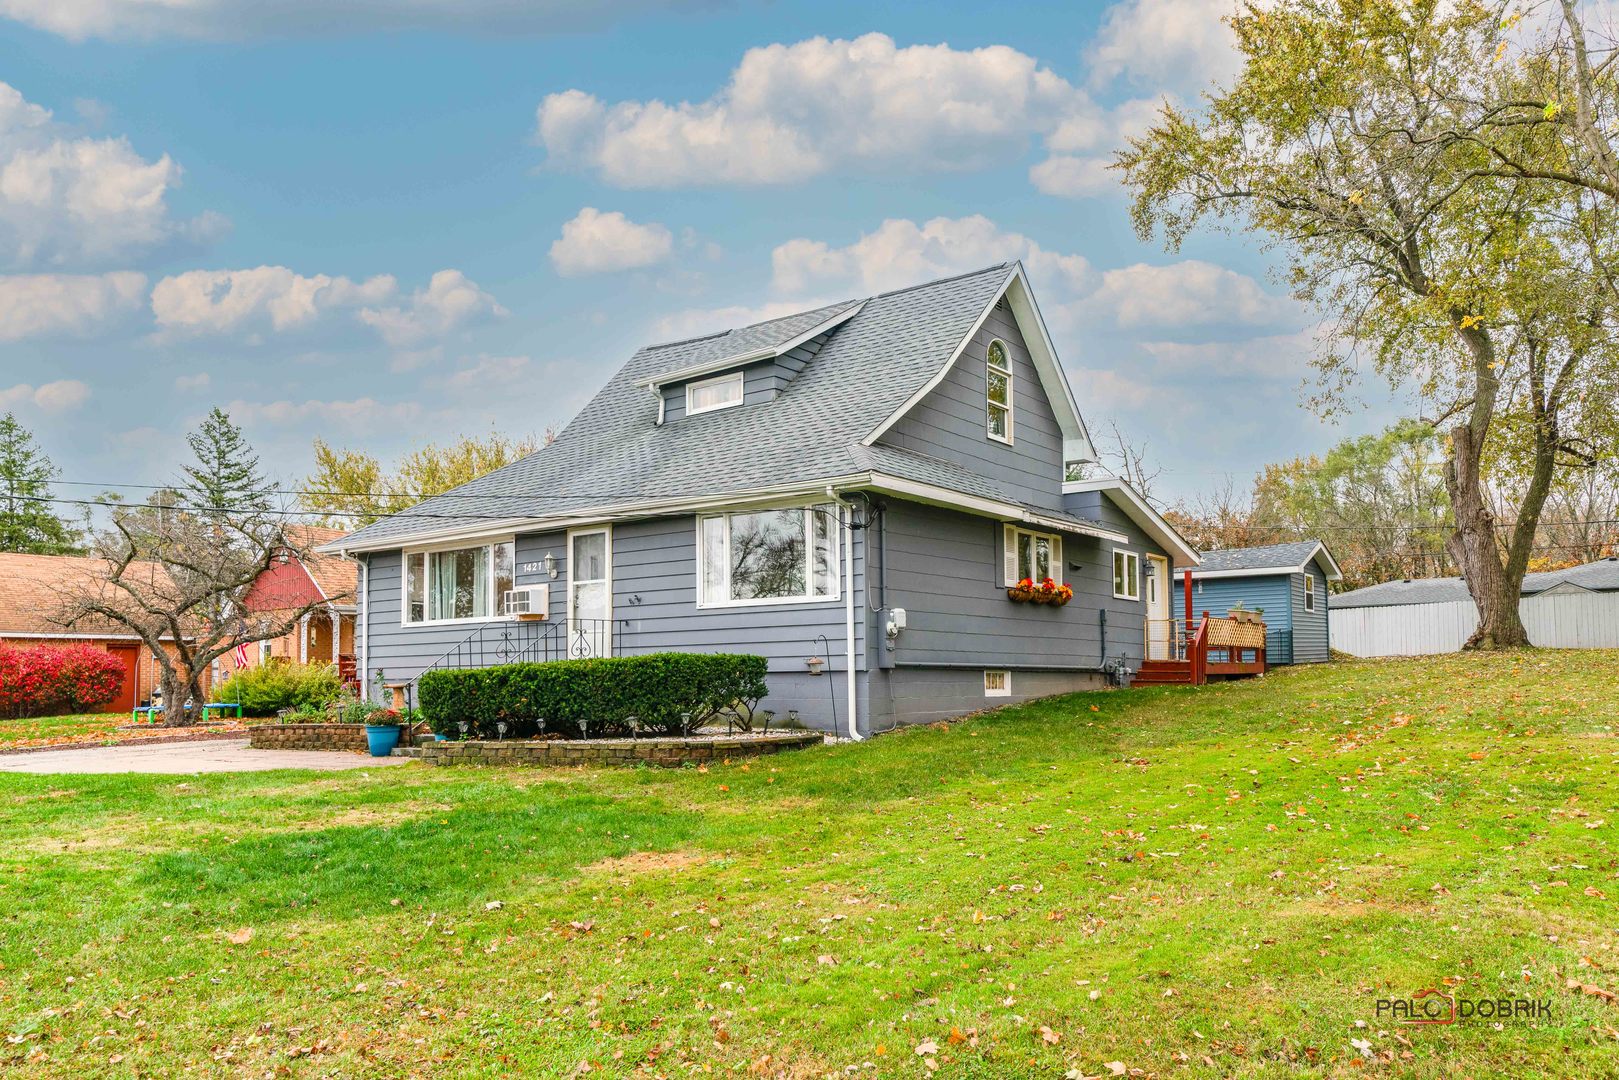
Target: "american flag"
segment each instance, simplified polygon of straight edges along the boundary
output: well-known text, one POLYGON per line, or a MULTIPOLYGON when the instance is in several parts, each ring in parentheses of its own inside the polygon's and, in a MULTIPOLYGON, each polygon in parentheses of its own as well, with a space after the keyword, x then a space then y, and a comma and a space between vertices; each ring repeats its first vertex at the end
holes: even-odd
POLYGON ((236 666, 238 669, 245 668, 248 664, 248 656, 246 644, 242 642, 238 642, 235 647, 235 656, 236 666))

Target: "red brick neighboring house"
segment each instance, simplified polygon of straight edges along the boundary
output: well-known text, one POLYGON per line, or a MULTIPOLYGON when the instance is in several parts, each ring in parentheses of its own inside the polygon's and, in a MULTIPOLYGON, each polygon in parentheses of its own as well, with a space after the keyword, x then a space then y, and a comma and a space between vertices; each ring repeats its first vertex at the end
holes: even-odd
POLYGON ((74 582, 88 576, 105 576, 107 563, 97 558, 0 553, 0 642, 22 647, 46 644, 89 643, 105 649, 121 660, 125 673, 119 695, 103 709, 108 712, 128 711, 147 700, 160 682, 157 660, 135 635, 110 620, 82 620, 70 632, 51 618, 62 608, 62 592, 74 582))
MULTIPOLYGON (((248 668, 274 659, 290 662, 335 664, 346 680, 356 680, 355 641, 359 568, 356 561, 336 555, 310 554, 300 559, 286 550, 272 567, 262 574, 244 599, 244 607, 254 611, 291 611, 316 602, 323 606, 306 615, 289 634, 246 646, 248 668)), ((296 545, 307 550, 344 537, 346 531, 313 526, 292 526, 286 531, 296 545)), ((222 674, 227 675, 238 668, 235 653, 222 657, 222 674)))

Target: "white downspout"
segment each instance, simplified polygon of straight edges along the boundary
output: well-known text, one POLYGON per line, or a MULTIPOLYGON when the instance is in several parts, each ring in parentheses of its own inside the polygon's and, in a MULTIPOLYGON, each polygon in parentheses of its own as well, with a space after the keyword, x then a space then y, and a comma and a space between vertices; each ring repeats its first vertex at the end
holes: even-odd
MULTIPOLYGON (((369 565, 369 555, 359 559, 360 579, 358 642, 359 662, 357 674, 361 682, 362 700, 371 701, 371 688, 369 665, 368 575, 369 565)), ((402 560, 401 570, 403 574, 404 569, 402 560)))
MULTIPOLYGON (((860 741, 863 737, 859 734, 857 711, 857 676, 855 654, 854 561, 854 532, 849 526, 849 511, 847 506, 839 502, 840 539, 845 549, 845 579, 844 586, 846 647, 848 736, 853 741, 860 741)), ((836 497, 830 485, 827 494, 836 497)))

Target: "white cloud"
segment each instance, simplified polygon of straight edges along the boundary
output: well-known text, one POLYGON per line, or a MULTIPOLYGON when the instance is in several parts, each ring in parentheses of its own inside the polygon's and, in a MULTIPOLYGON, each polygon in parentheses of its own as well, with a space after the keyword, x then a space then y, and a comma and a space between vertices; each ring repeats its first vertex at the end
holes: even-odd
POLYGON ((1124 329, 1229 325, 1270 325, 1298 318, 1299 308, 1292 300, 1268 293, 1252 277, 1197 259, 1160 266, 1138 264, 1103 272, 1100 287, 1083 301, 1084 310, 1092 316, 1107 317, 1124 329))
POLYGON ((574 218, 563 225, 560 238, 550 246, 549 256, 558 273, 564 276, 578 276, 649 267, 668 259, 673 249, 673 235, 661 224, 636 224, 619 211, 603 212, 591 207, 583 207, 574 218))
POLYGON ((199 373, 177 376, 173 382, 173 386, 176 391, 184 393, 190 393, 202 391, 208 389, 211 384, 211 375, 205 371, 199 373))
POLYGON ((1097 36, 1088 53, 1093 84, 1104 85, 1120 78, 1129 84, 1150 86, 1156 89, 1193 93, 1233 77, 1241 67, 1233 33, 1222 20, 1235 12, 1236 0, 1122 0, 1106 10, 1097 36))
POLYGON ((1297 379, 1309 373, 1309 362, 1317 344, 1320 328, 1311 326, 1293 333, 1263 336, 1237 342, 1199 342, 1145 341, 1139 346, 1154 359, 1157 371, 1179 375, 1206 377, 1212 374, 1249 376, 1272 380, 1297 379))
POLYGON ((52 413, 68 411, 82 406, 91 395, 91 388, 81 380, 59 380, 36 386, 22 382, 7 388, 0 388, 0 409, 11 409, 30 405, 44 412, 52 413))
POLYGON ((1072 198, 1105 196, 1120 192, 1122 177, 1111 168, 1114 152, 1124 147, 1129 138, 1144 134, 1157 119, 1164 99, 1138 98, 1126 101, 1104 112, 1100 110, 1074 115, 1048 137, 1046 144, 1052 156, 1030 168, 1031 183, 1044 194, 1072 198))
POLYGON ((799 293, 812 288, 825 291, 829 285, 870 294, 1005 261, 1023 260, 1038 287, 1069 296, 1089 285, 1094 276, 1084 256, 1052 253, 1022 234, 1005 231, 980 214, 955 219, 936 217, 920 225, 908 219, 891 219, 850 245, 838 249, 818 240, 794 239, 776 247, 772 254, 774 288, 785 293, 799 293))
POLYGON ((16 89, 0 81, 0 261, 16 266, 64 266, 113 262, 176 239, 206 239, 223 229, 226 219, 211 213, 189 222, 176 222, 168 216, 167 193, 179 183, 181 168, 165 154, 153 162, 140 156, 126 138, 75 138, 52 120, 50 111, 26 101, 16 89))
POLYGON ((1003 45, 961 51, 942 44, 899 47, 888 36, 874 32, 852 40, 818 38, 749 49, 722 90, 701 102, 626 101, 608 104, 577 88, 548 96, 537 109, 536 136, 554 163, 594 170, 607 182, 624 187, 667 187, 696 184, 765 184, 803 181, 836 168, 915 171, 982 167, 1023 149, 1030 138, 1050 134, 1071 114, 1089 106, 1083 92, 1024 53, 1003 45))
POLYGON ((573 0, 414 0, 404 3, 378 3, 365 0, 0 0, 0 15, 78 42, 93 37, 114 39, 171 37, 219 40, 355 33, 365 31, 466 30, 560 34, 601 27, 629 15, 701 7, 693 0, 596 0, 586 5, 573 0))
POLYGON ((61 275, 53 274, 0 276, 0 341, 14 341, 33 336, 57 333, 86 335, 122 316, 137 311, 143 302, 146 279, 143 274, 125 271, 98 275, 61 275))
POLYGON ((228 333, 246 329, 283 331, 305 326, 327 311, 382 302, 394 293, 397 284, 392 276, 380 275, 361 282, 326 275, 302 276, 281 265, 239 270, 194 270, 160 280, 152 291, 152 309, 159 327, 171 335, 228 333))
POLYGON ((507 311, 459 270, 447 269, 434 273, 427 288, 413 293, 408 304, 381 308, 364 308, 359 315, 361 321, 373 327, 394 348, 408 348, 430 338, 443 336, 472 321, 506 315, 507 311))
POLYGON ((484 356, 463 358, 460 368, 452 374, 433 380, 434 385, 452 393, 463 394, 470 392, 485 395, 492 393, 497 397, 509 391, 530 369, 532 361, 526 356, 484 356))
POLYGON ((349 400, 306 400, 298 403, 287 399, 267 402, 232 401, 224 410, 240 423, 280 427, 311 427, 319 425, 341 425, 361 429, 371 426, 409 423, 421 415, 421 406, 414 402, 384 403, 368 397, 349 400))

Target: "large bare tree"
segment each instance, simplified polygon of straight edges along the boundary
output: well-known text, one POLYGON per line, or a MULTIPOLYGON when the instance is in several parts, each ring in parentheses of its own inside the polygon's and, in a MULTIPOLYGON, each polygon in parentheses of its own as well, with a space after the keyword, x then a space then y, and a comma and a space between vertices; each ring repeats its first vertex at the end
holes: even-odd
POLYGON ((1612 447, 1618 367, 1613 277, 1619 207, 1598 190, 1502 166, 1504 155, 1559 173, 1582 144, 1535 123, 1491 127, 1488 140, 1459 135, 1482 129, 1481 113, 1520 94, 1529 61, 1515 52, 1510 4, 1457 0, 1247 0, 1232 21, 1245 65, 1233 85, 1213 93, 1196 112, 1166 106, 1157 125, 1118 156, 1134 195, 1133 220, 1143 237, 1161 233, 1172 248, 1202 223, 1225 223, 1267 240, 1285 258, 1294 295, 1318 308, 1338 332, 1314 360, 1321 378, 1317 404, 1332 408, 1369 367, 1422 400, 1426 419, 1445 435, 1444 481, 1455 527, 1445 548, 1468 582, 1481 619, 1469 644, 1483 648, 1528 644, 1517 603, 1545 502, 1561 471, 1591 465, 1612 447), (1517 469, 1522 496, 1503 522, 1491 504, 1490 470, 1517 469))
POLYGON ((108 523, 93 532, 89 553, 100 560, 104 571, 64 587, 55 619, 69 629, 80 624, 116 624, 142 640, 160 666, 165 725, 182 727, 195 719, 185 704, 205 701, 202 684, 214 661, 238 645, 283 636, 325 601, 291 602, 268 611, 248 602, 262 574, 288 560, 307 557, 301 530, 287 526, 287 514, 273 505, 271 486, 259 473, 257 459, 228 417, 216 410, 189 440, 196 460, 183 471, 184 481, 141 504, 108 506, 108 523))

